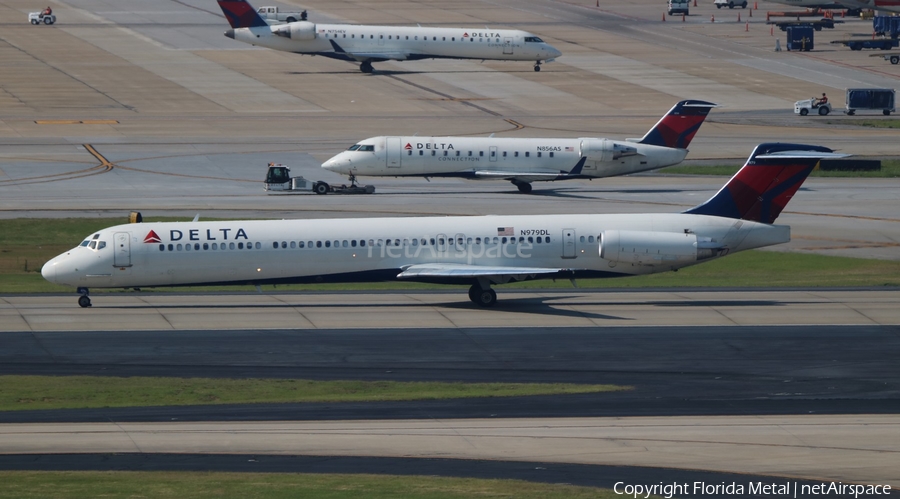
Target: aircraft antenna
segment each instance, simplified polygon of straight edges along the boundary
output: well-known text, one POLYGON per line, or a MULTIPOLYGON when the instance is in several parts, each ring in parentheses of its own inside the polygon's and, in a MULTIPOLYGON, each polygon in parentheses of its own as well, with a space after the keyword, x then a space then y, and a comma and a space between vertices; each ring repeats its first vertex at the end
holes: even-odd
POLYGON ((199 220, 200 216, 199 212, 198 214, 196 214, 192 221, 195 222, 197 222, 199 220))

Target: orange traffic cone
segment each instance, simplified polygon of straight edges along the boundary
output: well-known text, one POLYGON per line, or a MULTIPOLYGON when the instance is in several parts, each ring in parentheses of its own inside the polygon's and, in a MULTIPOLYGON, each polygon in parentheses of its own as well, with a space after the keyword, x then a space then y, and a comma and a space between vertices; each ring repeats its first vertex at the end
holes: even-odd
POLYGON ((711 15, 711 22, 715 23, 713 22, 715 22, 715 18, 714 15, 711 15))
POLYGON ((748 17, 752 17, 752 15, 753 9, 751 9, 750 8, 748 17))
POLYGON ((662 16, 662 22, 665 22, 666 21, 665 12, 662 16))
POLYGON ((772 27, 770 27, 770 36, 774 36, 774 26, 772 27))
POLYGON ((755 0, 753 9, 756 10, 758 9, 758 6, 756 1, 755 0))
POLYGON ((682 17, 682 22, 685 22, 685 15, 683 12, 682 17))
POLYGON ((750 21, 746 22, 745 29, 746 32, 749 32, 749 22, 750 21))
POLYGON ((739 11, 737 21, 738 23, 741 22, 741 15, 739 11))
POLYGON ((693 6, 696 7, 697 7, 697 0, 694 0, 693 6))

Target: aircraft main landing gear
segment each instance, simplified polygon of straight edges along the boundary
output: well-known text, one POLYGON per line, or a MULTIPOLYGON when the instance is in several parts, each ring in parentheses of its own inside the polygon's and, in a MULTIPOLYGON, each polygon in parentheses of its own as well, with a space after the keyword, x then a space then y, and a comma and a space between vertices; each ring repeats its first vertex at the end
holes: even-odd
POLYGON ((92 306, 91 301, 89 297, 89 289, 84 287, 80 287, 76 289, 80 295, 78 299, 78 305, 82 308, 87 308, 92 306))
POLYGON ((518 181, 512 181, 513 184, 517 187, 520 192, 525 193, 531 193, 532 191, 532 187, 531 183, 518 181))
POLYGON ((360 70, 364 73, 371 73, 375 70, 374 69, 370 61, 364 61, 366 62, 362 62, 360 66, 360 70))
POLYGON ((473 284, 470 288, 468 292, 469 297, 472 302, 484 308, 491 307, 496 304, 497 299, 495 290, 488 288, 482 288, 479 284, 473 284))

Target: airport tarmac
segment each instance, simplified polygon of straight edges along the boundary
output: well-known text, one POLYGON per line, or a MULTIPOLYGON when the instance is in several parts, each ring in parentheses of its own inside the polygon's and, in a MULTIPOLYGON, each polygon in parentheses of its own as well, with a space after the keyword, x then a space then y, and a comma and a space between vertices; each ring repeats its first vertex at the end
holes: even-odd
MULTIPOLYGON (((871 33, 871 22, 849 19, 832 31, 817 32, 814 52, 774 52, 775 40, 785 36, 765 24, 765 12, 786 7, 760 0, 758 9, 719 10, 705 0, 688 17, 662 20, 664 4, 656 0, 617 1, 477 0, 447 4, 375 1, 314 0, 304 3, 313 21, 521 28, 535 33, 565 53, 537 74, 527 62, 429 61, 375 64, 376 74, 361 74, 353 64, 250 47, 222 36, 227 24, 213 2, 198 0, 167 2, 60 0, 51 3, 60 21, 52 27, 27 25, 24 15, 36 7, 23 0, 0 0, 0 217, 121 216, 135 208, 149 216, 272 217, 676 211, 698 204, 720 187, 724 178, 639 176, 541 185, 533 196, 522 196, 504 182, 474 183, 452 180, 361 179, 379 188, 373 196, 273 196, 261 191, 266 162, 282 162, 311 179, 342 180, 317 168, 322 161, 360 139, 377 135, 496 135, 514 137, 639 137, 679 99, 696 98, 719 103, 693 141, 688 159, 738 164, 762 141, 788 141, 820 144, 865 157, 899 157, 897 130, 864 127, 838 113, 827 118, 793 116, 792 102, 826 92, 840 109, 845 87, 896 87, 900 66, 826 42, 871 33)), ((90 310, 77 309, 74 296, 1 297, 3 338, 34 357, 32 364, 1 363, 4 372, 81 373, 100 364, 68 358, 66 352, 116 353, 105 365, 118 373, 165 375, 173 363, 134 362, 128 349, 151 343, 159 354, 183 355, 159 342, 201 337, 206 347, 233 337, 233 358, 203 363, 193 374, 261 376, 275 368, 260 350, 260 361, 242 362, 240 347, 297 330, 351 344, 364 335, 421 332, 413 360, 465 343, 456 360, 482 363, 472 376, 499 376, 507 367, 503 336, 603 335, 605 329, 634 324, 596 344, 594 359, 629 344, 621 380, 653 369, 656 383, 686 397, 680 407, 674 398, 619 400, 624 413, 601 412, 611 404, 594 401, 586 426, 609 462, 589 452, 574 457, 572 432, 554 407, 576 409, 583 400, 542 399, 495 405, 464 402, 442 412, 467 421, 434 421, 410 404, 400 407, 353 407, 346 421, 327 417, 334 409, 313 408, 309 422, 266 427, 252 416, 303 412, 298 408, 231 407, 219 414, 241 420, 213 439, 203 436, 204 420, 216 418, 216 409, 150 409, 115 414, 138 422, 125 430, 95 425, 111 438, 90 441, 96 450, 111 449, 130 432, 162 455, 180 441, 178 430, 197 436, 195 451, 223 452, 209 440, 251 442, 274 427, 277 431, 253 450, 279 452, 277 435, 316 437, 322 454, 446 456, 551 461, 541 446, 545 439, 557 446, 557 461, 678 467, 679 456, 694 469, 897 483, 896 360, 897 292, 856 290, 601 292, 575 290, 563 292, 501 292, 497 310, 473 310, 463 292, 253 295, 100 294, 90 310), (145 413, 172 418, 190 414, 196 425, 166 426, 156 440, 146 431, 145 413), (470 338, 486 335, 471 328, 496 332, 492 356, 470 338), (35 355, 44 335, 62 343, 49 358, 35 355), (605 418, 645 416, 613 429, 605 418), (359 423, 366 412, 399 422, 359 423), (362 452, 354 433, 363 429, 372 445, 362 452), (788 389, 799 376, 817 391, 788 389), (793 377, 762 379, 762 371, 786 373, 793 377), (488 414, 462 414, 467 403, 488 414), (637 335, 661 326, 651 341, 637 335), (830 386, 838 386, 845 397, 829 397, 830 386), (769 393, 774 402, 741 395, 769 393), (491 408, 507 417, 490 421, 491 408), (415 436, 430 424, 431 437, 415 436), (698 419, 669 419, 675 412, 698 419), (700 401, 711 390, 722 397, 700 401)), ((779 249, 898 260, 898 181, 893 179, 809 179, 778 222, 793 226, 793 241, 779 249)), ((348 376, 324 351, 283 374, 348 376)), ((39 425, 24 427, 21 452, 43 452, 39 425)), ((565 373, 575 380, 602 375, 548 368, 539 375, 511 371, 509 378, 565 373)), ((558 342, 556 352, 564 357, 581 351, 580 337, 558 342)), ((652 482, 666 472, 642 467, 638 477, 652 482)), ((385 375, 372 365, 354 372, 369 378, 385 375)), ((428 375, 417 369, 401 369, 405 380, 428 375)), ((355 460, 344 471, 371 469, 355 460)), ((26 415, 36 421, 53 420, 47 413, 26 415)), ((471 365, 430 375, 469 372, 471 365)), ((301 346, 288 352, 313 356, 301 346)))

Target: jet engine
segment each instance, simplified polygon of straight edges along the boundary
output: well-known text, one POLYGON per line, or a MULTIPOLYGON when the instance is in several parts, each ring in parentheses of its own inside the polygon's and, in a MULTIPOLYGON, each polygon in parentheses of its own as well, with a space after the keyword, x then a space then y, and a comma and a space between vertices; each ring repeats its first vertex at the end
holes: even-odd
POLYGON ((294 40, 308 41, 316 38, 316 24, 308 21, 299 21, 272 27, 273 34, 294 40))
POLYGON ((600 247, 600 257, 612 262, 645 265, 669 265, 677 263, 700 261, 718 255, 724 250, 721 244, 709 238, 699 238, 693 233, 680 233, 637 231, 607 230, 602 233, 600 247))
POLYGON ((619 159, 625 157, 637 155, 638 153, 635 147, 608 139, 581 139, 581 155, 587 158, 588 161, 607 162, 619 159))

